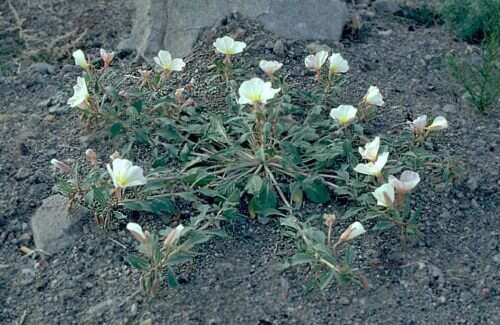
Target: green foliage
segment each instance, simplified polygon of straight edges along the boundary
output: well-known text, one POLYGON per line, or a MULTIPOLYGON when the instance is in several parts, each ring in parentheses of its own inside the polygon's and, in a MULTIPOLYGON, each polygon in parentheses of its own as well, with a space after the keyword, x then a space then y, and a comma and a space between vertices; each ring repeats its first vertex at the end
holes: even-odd
POLYGON ((443 5, 441 12, 444 19, 453 31, 462 39, 472 43, 478 43, 489 36, 500 24, 500 0, 446 0, 443 5))
MULTIPOLYGON (((453 55, 449 60, 449 68, 451 76, 461 85, 466 92, 467 99, 481 112, 485 112, 491 109, 499 107, 500 91, 500 25, 498 31, 494 32, 483 42, 481 51, 482 55, 479 63, 471 63, 464 59, 453 55)), ((497 23, 500 24, 500 19, 497 23)))
POLYGON ((357 117, 338 118, 342 123, 328 116, 331 108, 340 104, 336 95, 343 83, 341 74, 317 73, 313 90, 291 89, 285 79, 274 76, 271 81, 274 89, 280 88, 281 94, 264 101, 258 100, 249 105, 238 105, 237 87, 241 80, 234 80, 245 74, 225 60, 216 64, 217 75, 212 78, 214 84, 221 83, 225 92, 222 108, 208 109, 190 99, 190 84, 183 90, 173 90, 167 76, 143 70, 141 84, 127 84, 111 70, 87 69, 86 76, 91 99, 86 111, 82 112, 88 128, 107 136, 121 146, 121 155, 145 157, 150 166, 146 185, 137 189, 112 188, 103 166, 94 161, 88 173, 79 171, 66 177, 61 188, 72 199, 91 208, 99 215, 125 217, 129 211, 161 217, 166 223, 186 209, 191 212, 186 226, 175 241, 168 240, 174 230, 168 229, 162 235, 165 239, 160 243, 159 236, 149 233, 139 238, 141 255, 130 257, 129 264, 141 272, 142 287, 149 293, 157 292, 163 279, 172 287, 177 285, 174 267, 189 260, 193 255, 193 248, 205 242, 215 235, 221 236, 221 226, 247 216, 265 222, 278 216, 286 234, 296 242, 297 250, 285 266, 307 265, 312 276, 309 284, 324 289, 334 282, 339 284, 355 281, 365 285, 364 277, 353 266, 353 251, 347 244, 355 237, 349 237, 350 227, 332 243, 335 220, 329 218, 326 232, 313 223, 317 219, 308 215, 300 220, 296 218, 305 204, 331 204, 334 200, 346 204, 344 218, 374 220, 376 230, 395 230, 403 239, 417 233, 417 214, 410 199, 401 200, 402 206, 377 207, 372 192, 389 177, 406 169, 423 170, 428 163, 439 164, 421 145, 432 131, 424 128, 422 136, 405 131, 393 141, 383 138, 380 152, 390 152, 390 159, 382 172, 360 174, 354 170, 362 161, 357 149, 374 137, 366 134, 363 126, 376 112, 366 98, 361 100, 357 117))

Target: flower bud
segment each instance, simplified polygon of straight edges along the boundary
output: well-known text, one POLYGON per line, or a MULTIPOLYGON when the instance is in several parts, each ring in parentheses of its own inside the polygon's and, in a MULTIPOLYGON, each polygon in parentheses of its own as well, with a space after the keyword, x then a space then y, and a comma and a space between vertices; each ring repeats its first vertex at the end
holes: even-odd
POLYGON ((360 222, 354 222, 342 233, 340 237, 339 242, 343 242, 351 240, 365 233, 366 233, 366 231, 363 226, 360 222))
POLYGON ((52 159, 50 162, 55 168, 64 173, 68 173, 71 172, 71 167, 67 164, 61 161, 56 159, 52 159))
POLYGON ((134 238, 135 239, 140 242, 145 242, 147 239, 147 233, 143 232, 142 228, 139 224, 135 223, 128 223, 126 227, 134 238))
POLYGON ((176 102, 179 106, 180 105, 185 101, 185 99, 183 95, 185 90, 184 88, 178 88, 177 90, 176 88, 175 95, 176 102))
POLYGON ((92 149, 87 149, 85 153, 86 158, 90 165, 95 166, 97 163, 97 156, 96 152, 92 149))
POLYGON ((110 65, 114 57, 114 52, 107 52, 106 50, 102 49, 100 49, 100 56, 104 63, 104 69, 108 68, 110 65))
POLYGON ((324 223, 326 226, 331 227, 335 224, 336 220, 336 215, 333 213, 329 214, 325 214, 323 215, 324 223))
POLYGON ((163 246, 166 247, 172 246, 177 242, 181 235, 181 233, 184 228, 185 227, 181 224, 179 224, 176 228, 172 229, 171 230, 165 238, 163 246))

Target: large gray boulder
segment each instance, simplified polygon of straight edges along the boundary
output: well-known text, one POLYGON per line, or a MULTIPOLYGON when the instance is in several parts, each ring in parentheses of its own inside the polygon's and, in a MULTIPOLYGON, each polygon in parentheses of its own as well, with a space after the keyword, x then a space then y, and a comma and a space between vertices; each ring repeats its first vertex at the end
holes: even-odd
POLYGON ((219 23, 226 17, 237 12, 246 17, 254 19, 261 23, 266 29, 284 38, 310 40, 339 40, 345 24, 350 17, 345 3, 339 0, 134 0, 136 10, 131 37, 120 44, 122 48, 131 48, 137 50, 139 55, 149 55, 154 54, 161 49, 167 49, 176 56, 183 57, 190 53, 194 44, 203 29, 213 27, 219 23))
POLYGON ((82 229, 82 220, 90 216, 90 211, 78 205, 70 209, 68 199, 61 195, 54 195, 47 198, 43 201, 41 206, 37 209, 32 217, 31 222, 34 240, 36 248, 51 254, 55 253, 71 245, 81 235, 82 229))

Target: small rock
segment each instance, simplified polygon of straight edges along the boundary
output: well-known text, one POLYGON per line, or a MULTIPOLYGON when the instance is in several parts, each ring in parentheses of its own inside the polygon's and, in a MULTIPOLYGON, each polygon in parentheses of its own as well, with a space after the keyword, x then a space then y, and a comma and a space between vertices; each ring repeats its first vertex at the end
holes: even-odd
POLYGON ((21 167, 17 172, 14 177, 17 181, 20 181, 25 179, 29 177, 32 173, 30 169, 23 167, 21 167))
POLYGON ((493 260, 495 263, 500 264, 500 254, 497 254, 493 256, 493 260))
POLYGON ((99 303, 98 304, 91 307, 87 310, 87 314, 92 317, 98 317, 110 309, 115 303, 116 302, 112 299, 108 299, 104 301, 99 303))
POLYGON ((457 108, 456 105, 451 104, 448 104, 444 105, 444 106, 442 110, 447 113, 455 113, 457 112, 457 108))
POLYGON ((37 248, 50 253, 54 253, 72 244, 72 242, 80 236, 81 232, 82 224, 81 220, 86 219, 89 215, 89 211, 81 206, 77 206, 69 209, 69 203, 68 199, 61 195, 54 195, 45 199, 40 207, 35 212, 31 220, 34 241, 37 248))
POLYGON ((278 40, 274 43, 273 48, 273 53, 277 55, 278 56, 285 56, 285 46, 283 41, 282 40, 278 40))
POLYGON ((393 0, 378 0, 374 3, 374 7, 377 12, 384 13, 393 14, 399 11, 400 10, 400 6, 393 0))
POLYGON ((470 176, 467 181, 466 185, 469 190, 473 192, 479 187, 479 178, 476 176, 470 176))
POLYGON ((70 109, 69 105, 56 105, 49 108, 49 113, 59 115, 68 112, 69 108, 70 109))
POLYGON ((27 286, 33 283, 35 279, 36 275, 35 271, 31 269, 27 268, 25 268, 21 270, 21 273, 20 278, 21 276, 20 283, 22 285, 27 286))
POLYGON ((339 303, 342 305, 348 305, 350 304, 350 300, 346 297, 342 297, 339 299, 339 303))
POLYGON ((309 52, 313 54, 323 50, 329 52, 331 51, 331 49, 328 45, 317 43, 319 42, 311 42, 313 43, 309 43, 306 47, 309 52))
POLYGON ((152 325, 152 321, 151 319, 148 319, 141 321, 139 325, 152 325))
POLYGON ((130 309, 130 313, 133 317, 134 316, 137 314, 138 307, 136 303, 132 304, 132 305, 130 309))
POLYGON ((38 62, 40 63, 35 63, 29 66, 28 70, 31 72, 36 72, 44 74, 52 74, 55 72, 55 68, 54 66, 44 62, 38 62))
POLYGON ((50 98, 52 97, 48 98, 39 102, 37 106, 40 107, 48 107, 52 105, 53 104, 52 102, 52 98, 50 98))
POLYGON ((265 48, 268 49, 272 50, 274 47, 274 43, 270 40, 265 43, 265 48))

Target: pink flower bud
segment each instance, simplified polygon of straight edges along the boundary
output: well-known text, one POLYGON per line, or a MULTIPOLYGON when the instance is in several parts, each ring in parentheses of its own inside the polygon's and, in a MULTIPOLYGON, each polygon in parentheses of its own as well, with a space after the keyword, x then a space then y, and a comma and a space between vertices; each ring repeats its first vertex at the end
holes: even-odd
POLYGON ((56 159, 52 159, 50 162, 56 169, 64 173, 68 173, 71 172, 71 167, 67 164, 63 162, 56 159))
POLYGON ((87 161, 91 164, 89 165, 95 166, 97 163, 97 157, 96 152, 92 149, 87 149, 85 153, 87 161))
POLYGON ((102 49, 100 49, 100 56, 104 63, 104 69, 108 68, 110 65, 114 57, 114 52, 107 52, 106 50, 102 49))

